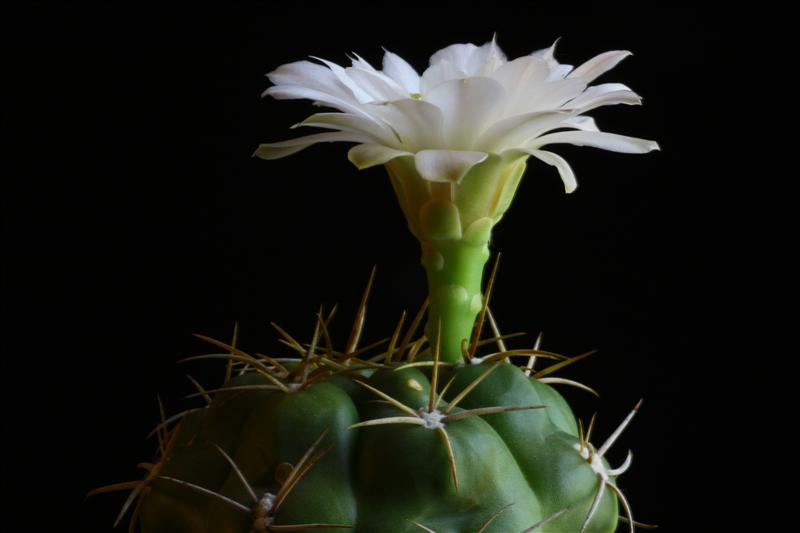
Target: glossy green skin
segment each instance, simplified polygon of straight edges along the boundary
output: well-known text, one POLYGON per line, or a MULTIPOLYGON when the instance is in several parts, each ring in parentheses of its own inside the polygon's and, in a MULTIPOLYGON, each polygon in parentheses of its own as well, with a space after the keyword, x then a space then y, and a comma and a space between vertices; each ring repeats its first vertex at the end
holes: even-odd
MULTIPOLYGON (((503 363, 452 411, 488 406, 545 404, 547 408, 470 417, 444 424, 454 450, 460 487, 456 491, 448 456, 439 432, 416 425, 397 424, 347 429, 359 421, 392 416, 407 416, 363 387, 341 386, 341 377, 290 393, 271 391, 219 392, 210 406, 185 417, 160 474, 200 485, 252 507, 252 502, 233 471, 210 443, 216 443, 230 454, 259 496, 279 491, 276 472, 280 463, 296 463, 325 429, 329 429, 320 447, 334 445, 324 457, 310 468, 285 501, 275 517, 275 525, 319 522, 352 525, 357 533, 421 532, 415 521, 439 533, 475 533, 502 507, 513 504, 490 524, 485 532, 519 532, 567 507, 568 511, 535 531, 557 533, 579 532, 597 490, 597 475, 574 447, 578 440, 575 419, 564 399, 552 388, 526 376, 517 367, 503 363)), ((248 533, 252 527, 252 516, 210 497, 166 480, 155 479, 142 501, 140 519, 144 533, 248 533)), ((380 370, 366 382, 414 409, 427 406, 430 382, 423 372, 411 367, 400 371, 380 370)), ((618 508, 615 496, 607 491, 586 533, 611 533, 616 529, 618 508)), ((440 384, 456 376, 446 396, 449 400, 488 367, 473 365, 442 373, 440 384)), ((236 378, 232 384, 267 383, 255 373, 236 378)), ((348 531, 330 528, 307 530, 317 532, 348 531)))

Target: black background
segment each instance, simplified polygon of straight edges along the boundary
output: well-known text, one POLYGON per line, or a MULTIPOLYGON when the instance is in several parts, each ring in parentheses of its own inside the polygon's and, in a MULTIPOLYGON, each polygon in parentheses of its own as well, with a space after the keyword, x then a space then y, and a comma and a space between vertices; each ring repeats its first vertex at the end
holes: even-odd
POLYGON ((100 496, 83 503, 84 493, 96 486, 139 477, 135 464, 151 457, 156 444, 144 438, 158 418, 157 392, 173 413, 192 389, 183 375, 188 371, 210 386, 221 376, 210 365, 175 366, 175 360, 208 350, 192 333, 227 339, 238 320, 242 348, 283 354, 268 323, 274 319, 299 337, 309 337, 317 305, 341 303, 334 334, 342 343, 372 264, 379 268, 365 335, 367 341, 387 336, 403 309, 416 310, 426 290, 418 254, 382 168, 358 172, 345 158, 345 145, 320 145, 284 160, 268 162, 249 157, 257 144, 298 135, 287 128, 314 111, 306 102, 279 102, 258 97, 268 85, 264 72, 313 54, 341 63, 352 50, 379 66, 382 45, 410 61, 421 73, 431 52, 454 42, 486 42, 496 31, 499 44, 511 58, 548 46, 560 36, 557 60, 576 65, 605 50, 628 49, 635 53, 600 81, 624 82, 644 97, 644 107, 614 107, 593 112, 603 130, 658 140, 663 152, 635 156, 562 145, 554 149, 572 163, 581 186, 566 196, 554 169, 532 161, 511 210, 496 229, 492 249, 504 253, 492 305, 503 331, 544 332, 544 348, 572 355, 597 347, 601 352, 562 374, 600 389, 600 401, 572 389, 562 389, 582 418, 600 411, 595 441, 602 441, 640 397, 645 407, 610 456, 615 464, 632 447, 635 466, 620 479, 639 520, 660 524, 662 531, 704 531, 721 519, 709 497, 728 476, 730 451, 720 442, 727 405, 723 391, 729 354, 718 348, 723 279, 715 272, 728 232, 719 180, 737 173, 722 164, 725 106, 700 103, 729 72, 721 59, 748 47, 723 36, 730 23, 717 13, 646 6, 564 7, 401 3, 393 7, 330 4, 316 8, 298 2, 272 8, 263 3, 142 7, 138 5, 43 7, 5 21, 14 36, 6 46, 15 82, 3 114, 13 120, 12 170, 4 181, 4 306, 12 318, 4 323, 5 433, 13 448, 2 468, 14 476, 15 509, 32 521, 58 516, 59 530, 108 531, 124 495, 100 496))

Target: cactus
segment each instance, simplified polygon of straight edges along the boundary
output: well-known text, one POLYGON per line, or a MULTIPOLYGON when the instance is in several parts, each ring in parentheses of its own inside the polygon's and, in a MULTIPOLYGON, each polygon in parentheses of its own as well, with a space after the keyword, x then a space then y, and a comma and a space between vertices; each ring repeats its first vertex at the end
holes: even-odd
MULTIPOLYGON (((330 531, 346 527, 365 532, 573 531, 610 532, 616 529, 619 499, 630 518, 630 509, 614 481, 631 463, 612 470, 602 457, 630 419, 599 448, 589 443, 592 429, 577 423, 567 403, 550 384, 566 382, 552 377, 552 372, 587 356, 564 357, 539 348, 509 350, 498 330, 478 344, 495 349, 482 357, 464 354, 470 364, 441 362, 441 344, 425 346, 425 336, 411 341, 414 325, 403 336, 399 323, 385 350, 369 357, 355 344, 349 350, 334 350, 327 335, 330 319, 317 314, 315 337, 304 346, 280 328, 286 342, 296 350, 299 358, 276 358, 248 354, 234 345, 200 336, 225 352, 191 357, 186 360, 221 359, 228 361, 224 386, 214 390, 197 389, 207 403, 159 425, 159 456, 134 494, 142 494, 135 513, 145 532, 234 532, 301 531, 314 528, 330 531), (513 356, 554 362, 541 370, 527 364, 522 368, 508 362, 513 356)), ((365 309, 363 302, 350 338, 359 338, 365 309)))
POLYGON ((360 347, 372 274, 344 349, 334 349, 329 331, 334 312, 317 312, 312 340, 303 344, 276 325, 291 358, 248 353, 236 345, 201 336, 220 351, 187 359, 225 361, 223 385, 209 390, 193 380, 206 405, 163 419, 156 429, 160 447, 143 480, 104 487, 93 492, 132 489, 119 518, 132 508, 131 531, 139 524, 145 533, 231 533, 353 529, 359 532, 529 532, 612 533, 622 520, 635 530, 631 508, 615 481, 631 464, 631 454, 615 469, 603 458, 641 406, 641 401, 598 448, 591 443, 594 418, 585 428, 552 385, 571 385, 593 392, 589 387, 552 374, 592 353, 568 357, 540 349, 541 335, 532 349, 509 349, 488 307, 497 261, 484 291, 483 276, 492 230, 509 207, 530 155, 557 168, 569 193, 577 187, 570 166, 556 154, 540 149, 544 144, 566 142, 636 153, 657 149, 655 142, 600 132, 584 112, 601 105, 639 102, 638 96, 618 84, 587 86, 594 79, 629 54, 607 51, 574 70, 554 61, 554 47, 508 62, 493 40, 482 47, 455 44, 432 56, 431 66, 421 77, 399 57, 387 52, 380 72, 358 57, 348 70, 323 60, 324 66, 304 61, 283 66, 269 75, 275 85, 265 92, 277 98, 309 98, 343 112, 316 114, 301 124, 340 130, 262 146, 255 153, 265 159, 284 157, 316 142, 341 140, 359 143, 348 156, 360 168, 385 164, 411 231, 420 241, 430 296, 407 328, 404 313, 393 333, 382 342, 360 347), (427 311, 424 335, 416 336, 427 311), (552 361, 548 367, 535 368, 541 360, 552 361))

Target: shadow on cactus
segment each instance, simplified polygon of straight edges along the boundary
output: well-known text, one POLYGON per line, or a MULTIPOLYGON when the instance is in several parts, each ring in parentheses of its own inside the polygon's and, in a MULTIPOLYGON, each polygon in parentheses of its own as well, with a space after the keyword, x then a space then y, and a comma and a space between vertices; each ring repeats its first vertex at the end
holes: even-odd
POLYGON ((603 458, 638 411, 641 401, 598 448, 591 443, 594 417, 585 429, 553 385, 574 386, 596 395, 590 387, 553 374, 593 353, 569 357, 541 349, 541 334, 532 348, 509 349, 506 343, 519 334, 502 335, 488 305, 498 263, 482 289, 492 230, 510 205, 530 156, 557 168, 569 193, 578 186, 567 161, 542 146, 558 143, 582 144, 620 152, 641 153, 659 148, 655 142, 603 132, 583 113, 608 104, 640 104, 640 98, 623 84, 589 84, 630 54, 625 51, 605 52, 574 69, 553 59, 555 46, 509 61, 493 40, 482 46, 455 44, 435 53, 422 76, 400 57, 387 51, 380 71, 356 55, 347 69, 325 60, 285 64, 268 75, 274 85, 264 93, 280 99, 305 98, 339 112, 315 114, 298 125, 336 130, 258 147, 255 155, 268 159, 286 156, 320 141, 355 141, 348 157, 359 169, 384 164, 412 232, 420 241, 430 297, 408 325, 405 312, 388 338, 362 347, 361 338, 374 269, 344 348, 336 349, 328 332, 336 309, 316 313, 313 337, 304 344, 273 323, 291 357, 242 351, 235 338, 229 343, 200 336, 219 350, 185 361, 219 360, 226 365, 221 387, 206 388, 190 377, 205 405, 162 419, 155 431, 160 445, 154 462, 140 465, 148 472, 143 480, 99 488, 92 493, 131 490, 117 521, 131 511, 130 529, 153 533, 322 531, 476 533, 491 532, 612 533, 623 521, 632 532, 638 525, 616 479, 630 467, 632 454, 616 469, 603 458))

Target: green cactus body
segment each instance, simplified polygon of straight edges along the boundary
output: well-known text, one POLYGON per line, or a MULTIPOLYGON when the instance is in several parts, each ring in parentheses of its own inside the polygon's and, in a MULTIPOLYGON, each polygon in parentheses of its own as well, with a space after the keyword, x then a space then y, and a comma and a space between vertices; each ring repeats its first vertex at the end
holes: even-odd
MULTIPOLYGON (((574 417, 558 392, 510 363, 494 363, 442 368, 439 382, 452 381, 430 416, 431 378, 418 368, 381 369, 360 380, 365 384, 349 394, 332 379, 284 390, 236 389, 243 386, 273 387, 271 381, 253 371, 234 378, 207 406, 188 414, 173 431, 157 476, 148 484, 139 515, 145 533, 238 533, 313 529, 311 525, 351 526, 356 532, 520 532, 541 523, 533 532, 580 532, 598 491, 598 474, 580 451, 592 445, 582 444, 574 417), (270 512, 271 497, 278 494, 292 470, 304 472, 288 492, 276 512, 270 512), (407 411, 385 400, 386 396, 427 419, 413 424, 407 411), (499 407, 521 409, 467 416, 471 410, 499 407), (479 383, 465 395, 459 394, 478 379, 479 383), (302 462, 308 451, 319 460, 302 462), (459 403, 447 410, 453 399, 459 403)), ((617 500, 606 490, 585 530, 591 533, 613 533, 617 524, 617 500)), ((312 530, 337 532, 336 526, 312 530)))

